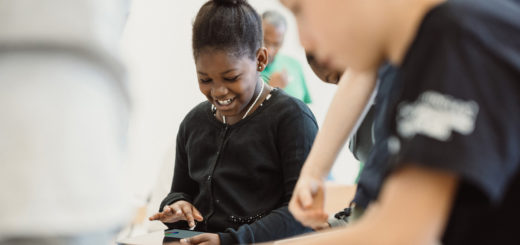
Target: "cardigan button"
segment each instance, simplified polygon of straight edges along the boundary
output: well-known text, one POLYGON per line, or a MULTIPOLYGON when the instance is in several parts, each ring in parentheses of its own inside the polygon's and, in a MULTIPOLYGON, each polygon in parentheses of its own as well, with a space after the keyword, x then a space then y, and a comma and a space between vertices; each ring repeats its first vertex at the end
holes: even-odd
POLYGON ((208 183, 210 181, 211 181, 212 176, 210 174, 207 178, 208 183))

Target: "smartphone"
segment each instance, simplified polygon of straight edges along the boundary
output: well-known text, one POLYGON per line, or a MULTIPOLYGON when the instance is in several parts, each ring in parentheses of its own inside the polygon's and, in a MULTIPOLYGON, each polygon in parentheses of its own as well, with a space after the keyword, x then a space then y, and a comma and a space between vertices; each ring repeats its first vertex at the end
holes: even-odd
POLYGON ((167 241, 179 241, 180 239, 192 237, 197 235, 204 234, 204 232, 191 231, 189 230, 171 229, 173 230, 166 230, 164 236, 164 240, 167 241))

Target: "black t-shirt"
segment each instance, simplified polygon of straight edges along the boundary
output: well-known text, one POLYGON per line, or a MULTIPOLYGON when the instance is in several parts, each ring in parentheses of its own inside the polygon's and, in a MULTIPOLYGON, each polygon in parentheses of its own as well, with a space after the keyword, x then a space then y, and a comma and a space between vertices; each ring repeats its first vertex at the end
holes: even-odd
MULTIPOLYGON (((373 113, 372 118, 365 118, 363 124, 367 123, 367 120, 373 120, 373 132, 370 136, 374 141, 364 166, 360 174, 355 197, 353 201, 358 206, 366 208, 370 202, 376 199, 384 176, 387 169, 389 156, 388 151, 387 142, 390 135, 390 119, 389 115, 390 109, 390 102, 395 100, 396 96, 400 94, 400 84, 395 79, 398 70, 393 66, 386 64, 380 68, 378 74, 379 86, 372 109, 373 113)), ((361 134, 358 130, 357 134, 361 134)))
POLYGON ((452 211, 443 239, 443 244, 520 244, 520 237, 515 233, 519 231, 520 211, 520 9, 518 4, 507 0, 450 0, 432 9, 425 17, 396 77, 398 83, 402 85, 401 90, 391 106, 388 145, 390 156, 387 174, 404 164, 415 164, 429 168, 456 173, 460 180, 452 211))
MULTIPOLYGON (((196 231, 220 232, 221 244, 253 243, 279 239, 311 231, 301 225, 289 212, 287 207, 302 166, 309 152, 318 129, 314 116, 308 107, 301 101, 289 96, 283 91, 276 89, 271 92, 270 98, 248 117, 231 126, 224 125, 216 119, 209 102, 203 102, 193 109, 181 123, 177 138, 177 145, 174 175, 171 192, 161 204, 161 208, 180 200, 188 200, 204 215, 204 222, 197 224, 196 231)), ((186 221, 170 224, 169 228, 187 228, 186 221)))
POLYGON ((349 148, 352 153, 354 157, 362 163, 365 163, 369 156, 371 151, 374 144, 374 134, 373 136, 374 125, 375 107, 373 104, 369 109, 359 127, 356 132, 352 137, 349 142, 349 148))

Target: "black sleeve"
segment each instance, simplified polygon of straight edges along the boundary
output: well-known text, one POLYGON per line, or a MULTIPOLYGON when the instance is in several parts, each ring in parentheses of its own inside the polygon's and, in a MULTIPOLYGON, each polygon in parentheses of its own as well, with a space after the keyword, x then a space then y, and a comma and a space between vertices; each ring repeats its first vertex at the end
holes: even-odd
POLYGON ((183 122, 180 127, 177 135, 176 146, 176 155, 175 162, 174 173, 171 190, 169 194, 165 197, 161 203, 159 211, 162 211, 165 206, 173 203, 180 200, 184 200, 193 203, 193 197, 197 194, 198 190, 198 186, 196 182, 190 178, 188 170, 188 165, 187 154, 185 148, 186 143, 185 136, 185 128, 183 122))
POLYGON ((287 206, 292 196, 293 190, 300 173, 301 168, 310 150, 318 129, 316 121, 305 105, 303 112, 301 108, 294 108, 295 112, 288 113, 281 120, 278 130, 278 145, 284 182, 284 195, 281 203, 281 207, 273 211, 264 217, 253 223, 240 226, 237 230, 231 229, 227 229, 225 233, 219 233, 222 245, 231 244, 247 244, 270 241, 284 238, 312 231, 310 228, 305 227, 293 217, 289 211, 287 206))
POLYGON ((278 209, 274 210, 269 214, 261 219, 251 224, 242 225, 237 230, 229 228, 224 232, 219 234, 222 245, 237 244, 248 244, 271 241, 285 238, 313 231, 309 228, 305 227, 295 220, 291 213, 289 211, 286 205, 278 209))
POLYGON ((299 105, 305 108, 298 108, 299 112, 283 118, 279 126, 278 133, 278 141, 277 143, 279 151, 283 173, 284 183, 284 197, 283 202, 286 206, 291 199, 294 187, 297 181, 302 167, 310 151, 318 130, 318 126, 314 117, 306 105, 299 105))
POLYGON ((519 87, 516 73, 509 73, 507 69, 484 50, 479 48, 479 44, 469 41, 454 27, 438 28, 422 29, 412 47, 397 78, 403 83, 403 89, 392 114, 394 119, 392 129, 394 136, 389 139, 388 149, 392 155, 390 171, 403 164, 416 164, 457 174, 463 184, 472 186, 482 192, 491 201, 499 201, 517 168, 519 157, 519 122, 520 102, 518 93, 519 87))

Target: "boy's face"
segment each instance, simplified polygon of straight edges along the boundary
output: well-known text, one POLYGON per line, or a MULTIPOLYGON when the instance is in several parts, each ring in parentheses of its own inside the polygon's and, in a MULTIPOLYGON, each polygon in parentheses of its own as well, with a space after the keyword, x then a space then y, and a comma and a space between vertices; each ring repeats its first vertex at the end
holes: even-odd
POLYGON ((294 13, 297 21, 302 44, 306 50, 315 54, 319 62, 335 70, 345 70, 347 66, 361 70, 373 69, 379 65, 382 55, 381 37, 385 30, 381 26, 381 19, 383 15, 379 12, 381 1, 376 0, 282 0, 280 1, 294 13))
POLYGON ((319 62, 314 56, 313 54, 307 52, 306 55, 307 60, 311 68, 316 75, 323 81, 327 83, 336 84, 338 84, 343 72, 334 70, 329 67, 327 67, 319 62))
POLYGON ((260 50, 258 60, 251 59, 248 55, 237 57, 225 51, 207 49, 199 54, 195 61, 199 82, 199 89, 206 97, 223 115, 228 117, 240 115, 240 114, 252 99, 256 87, 259 82, 258 65, 259 63, 265 67, 267 56, 267 52, 264 48, 260 50))

